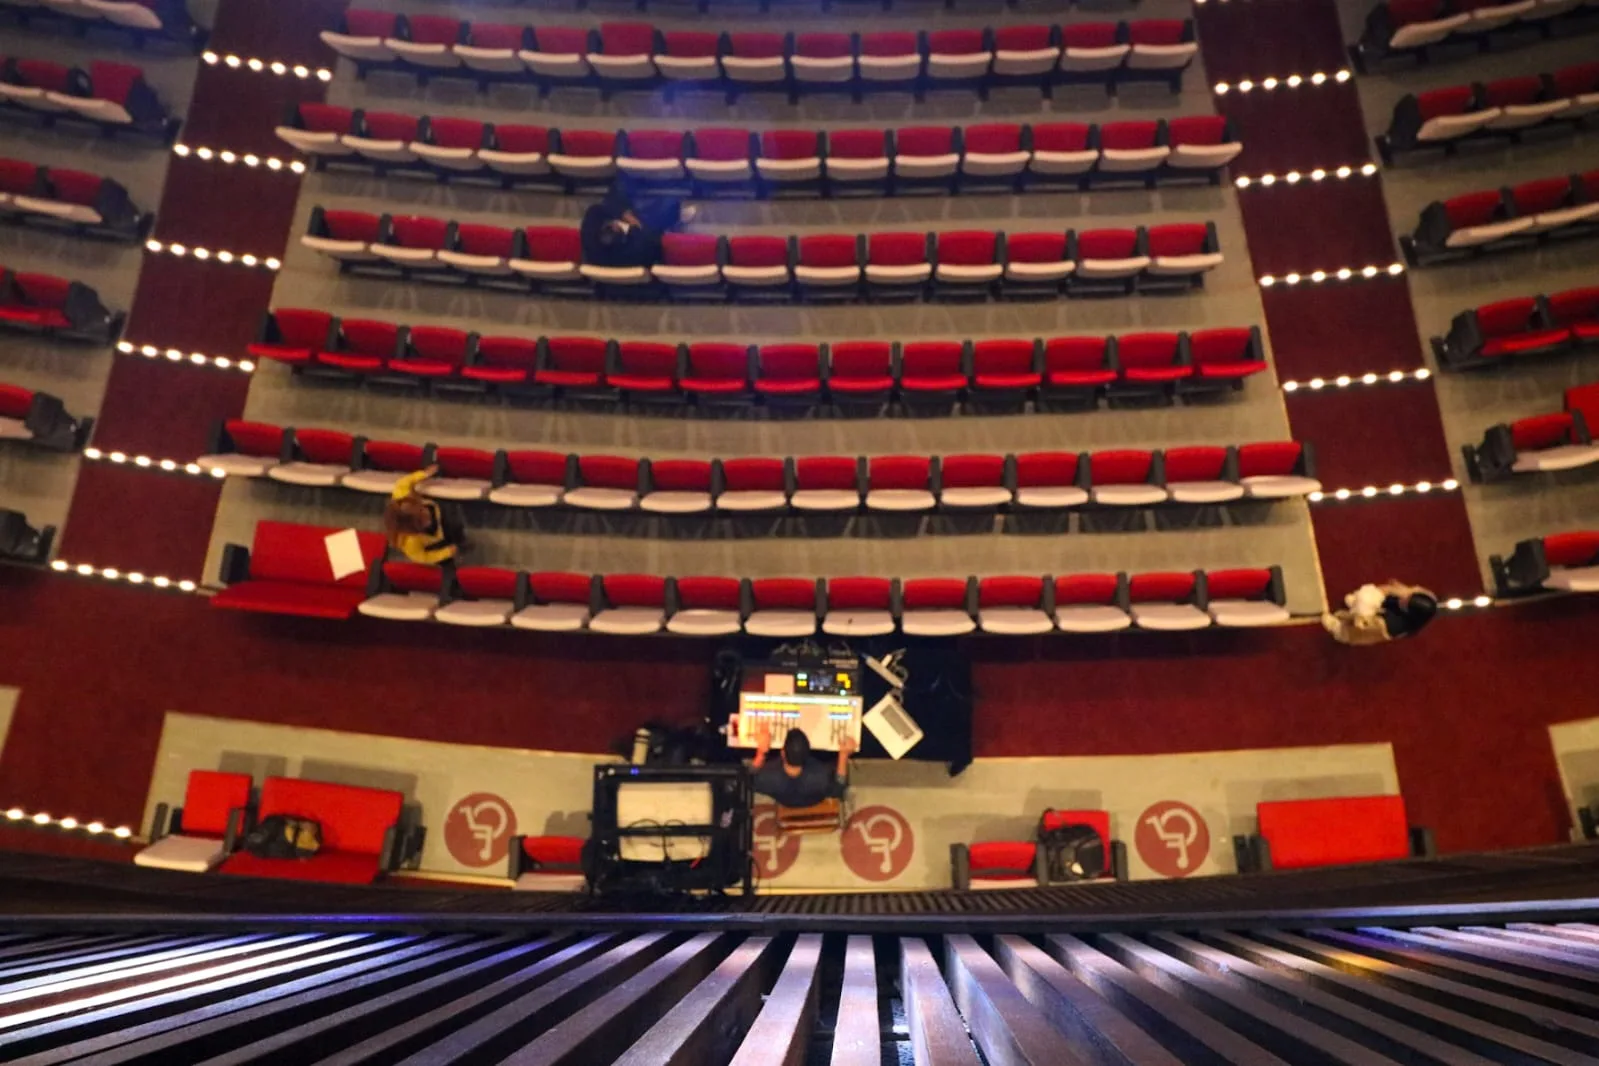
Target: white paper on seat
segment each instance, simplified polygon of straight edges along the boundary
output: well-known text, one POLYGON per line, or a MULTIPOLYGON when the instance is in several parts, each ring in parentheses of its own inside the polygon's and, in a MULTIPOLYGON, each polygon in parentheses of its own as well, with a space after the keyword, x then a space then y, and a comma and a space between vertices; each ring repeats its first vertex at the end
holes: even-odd
POLYGON ((325 548, 334 580, 341 580, 346 577, 365 570, 366 565, 357 531, 352 528, 328 535, 324 540, 325 548))

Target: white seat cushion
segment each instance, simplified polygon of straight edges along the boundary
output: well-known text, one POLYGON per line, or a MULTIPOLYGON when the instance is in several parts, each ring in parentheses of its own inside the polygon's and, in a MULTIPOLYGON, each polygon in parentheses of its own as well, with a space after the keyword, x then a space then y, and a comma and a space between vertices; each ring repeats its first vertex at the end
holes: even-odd
POLYGON ((1056 486, 1021 487, 1016 492, 1015 501, 1019 506, 1037 508, 1059 508, 1079 506, 1089 501, 1089 495, 1087 491, 1075 485, 1056 486))
POLYGON ((900 512, 908 512, 930 510, 935 506, 936 501, 932 491, 916 489, 879 489, 868 491, 865 498, 867 508, 873 510, 900 512))
POLYGON ((715 505, 718 510, 733 512, 756 512, 778 510, 786 508, 788 504, 788 496, 782 490, 753 490, 751 491, 731 491, 722 493, 716 498, 715 505))
POLYGON ((490 492, 492 485, 488 480, 460 478, 443 478, 435 477, 424 482, 419 488, 420 494, 437 499, 452 500, 471 500, 480 499, 490 492))
POLYGON ((682 161, 675 159, 643 159, 628 157, 619 157, 616 162, 618 169, 628 176, 652 180, 659 180, 682 177, 686 171, 682 161))
POLYGON ((398 245, 374 244, 369 247, 372 255, 378 258, 407 266, 418 266, 437 261, 437 249, 404 247, 398 245))
POLYGON ((1295 475, 1262 475, 1242 478, 1241 482, 1250 497, 1257 498, 1283 498, 1306 495, 1321 489, 1321 483, 1317 479, 1295 475))
POLYGON ((1500 222, 1468 227, 1451 232, 1444 243, 1451 248, 1474 247, 1509 237, 1530 229, 1534 226, 1535 220, 1531 217, 1518 217, 1500 222))
POLYGON ((1172 502, 1195 504, 1214 504, 1242 498, 1245 494, 1244 486, 1226 481, 1195 481, 1168 484, 1167 489, 1172 502))
POLYGON ((800 265, 795 267, 795 278, 804 285, 833 287, 855 285, 861 277, 861 268, 849 266, 833 267, 816 267, 800 265))
POLYGON ((928 280, 931 276, 933 267, 930 263, 912 263, 900 265, 868 264, 865 269, 867 281, 873 283, 892 285, 914 284, 928 280))
POLYGON ((1461 13, 1441 19, 1419 23, 1413 23, 1400 27, 1392 34, 1388 43, 1390 48, 1396 50, 1405 50, 1419 47, 1441 41, 1456 29, 1465 25, 1470 19, 1469 13, 1461 13))
POLYGON ((676 612, 667 623, 667 631, 678 635, 699 636, 718 636, 738 633, 742 628, 739 612, 735 610, 707 609, 689 609, 676 612))
POLYGON ((842 489, 812 489, 795 491, 790 500, 791 505, 795 510, 810 511, 831 511, 854 510, 861 504, 861 498, 858 492, 842 489))
POLYGON ((81 5, 86 11, 98 13, 108 21, 118 25, 135 29, 155 31, 162 29, 163 24, 159 15, 149 7, 134 2, 111 2, 111 0, 81 0, 81 5))
POLYGON ((550 153, 547 158, 551 166, 560 173, 574 177, 599 177, 610 176, 616 172, 615 157, 605 156, 576 156, 554 153, 550 153))
POLYGON ((514 891, 567 892, 576 892, 583 891, 587 885, 586 877, 581 873, 567 872, 535 872, 523 873, 512 886, 514 891))
POLYGON ((684 57, 656 54, 653 60, 661 76, 673 80, 697 80, 714 79, 720 72, 716 56, 694 56, 684 57))
POLYGON ((776 637, 795 637, 812 635, 816 632, 817 622, 815 614, 806 610, 757 610, 746 619, 744 625, 745 632, 752 635, 776 637))
POLYGON ((1110 70, 1120 67, 1131 50, 1131 44, 1116 44, 1107 46, 1090 48, 1078 47, 1066 47, 1062 53, 1059 65, 1062 70, 1082 72, 1110 70))
POLYGON ((434 614, 435 620, 448 624, 475 627, 487 627, 503 625, 511 614, 515 604, 508 600, 457 600, 439 607, 434 614))
POLYGON ((1003 264, 946 264, 940 263, 936 271, 939 280, 959 284, 984 284, 999 280, 1004 270, 1003 264))
POLYGON ((1024 607, 996 607, 980 609, 978 617, 979 628, 986 633, 1013 635, 1030 635, 1046 633, 1054 628, 1053 620, 1040 609, 1024 607))
POLYGON ((1488 125, 1500 116, 1500 108, 1488 108, 1463 114, 1438 115, 1424 122, 1415 135, 1419 142, 1436 142, 1456 139, 1467 135, 1488 125))
POLYGON ((645 267, 639 266, 609 267, 584 263, 580 265, 580 274, 589 280, 599 284, 612 285, 642 285, 649 281, 649 272, 645 267))
POLYGON ((944 507, 969 508, 996 508, 1012 502, 1013 494, 1010 489, 1000 486, 967 486, 942 489, 938 500, 944 507))
POLYGON ((633 490, 605 487, 587 486, 574 489, 565 494, 565 503, 571 506, 596 510, 615 511, 632 509, 638 501, 638 494, 633 490))
POLYGON ((952 636, 968 634, 976 630, 976 622, 967 611, 953 608, 939 609, 919 609, 902 611, 901 629, 906 635, 919 636, 952 636))
POLYGON ((1135 44, 1126 62, 1129 69, 1150 69, 1171 70, 1186 67, 1197 53, 1198 45, 1192 41, 1169 45, 1151 45, 1135 44))
POLYGON ((1562 228, 1569 225, 1599 216, 1599 202, 1593 202, 1541 213, 1535 216, 1528 232, 1545 232, 1562 228))
POLYGON ((1151 274, 1160 275, 1194 275, 1209 271, 1220 265, 1224 256, 1219 252, 1177 256, 1155 256, 1148 269, 1151 274))
POLYGON ((712 509, 712 495, 708 492, 676 491, 650 492, 639 499, 640 510, 649 512, 673 514, 701 513, 712 509))
POLYGON ((713 285, 721 281, 721 268, 715 264, 693 265, 682 266, 663 264, 658 264, 650 268, 652 276, 657 280, 668 285, 690 286, 713 285))
POLYGON ((848 81, 853 77, 855 60, 853 56, 821 57, 791 56, 791 63, 796 79, 801 82, 836 83, 848 81))
POLYGON ((929 53, 927 70, 929 77, 941 79, 968 79, 981 77, 988 71, 993 57, 992 53, 988 51, 970 54, 951 54, 929 53))
POLYGON ((1055 175, 1069 175, 1085 173, 1093 167, 1100 159, 1100 152, 1096 149, 1085 149, 1068 152, 1048 151, 1035 151, 1029 169, 1036 173, 1055 175))
POLYGON ((1166 146, 1152 146, 1147 148, 1137 149, 1103 149, 1098 168, 1101 172, 1140 172, 1154 169, 1164 163, 1170 154, 1170 149, 1166 146))
POLYGON ((728 265, 722 268, 722 274, 726 281, 735 285, 769 287, 786 285, 790 279, 789 267, 782 265, 755 267, 728 265))
POLYGON ((408 142, 396 140, 382 140, 346 135, 341 139, 345 145, 364 157, 381 162, 408 162, 415 159, 415 154, 411 150, 408 142))
POLYGON ((757 159, 755 165, 762 177, 774 181, 788 181, 793 182, 814 180, 821 176, 822 164, 819 157, 808 157, 800 159, 757 159))
POLYGON ((394 472, 367 470, 353 472, 344 476, 340 483, 343 487, 357 491, 386 495, 391 493, 403 474, 394 472))
POLYGON ((622 607, 602 610, 588 622, 591 631, 622 635, 645 635, 659 632, 666 618, 663 609, 652 607, 622 607))
POLYGON ((916 77, 921 68, 921 58, 919 54, 908 54, 896 56, 860 56, 858 62, 859 76, 866 81, 892 81, 905 80, 916 77))
POLYGON ((958 153, 948 153, 943 155, 933 156, 897 156, 894 162, 894 169, 897 176, 909 178, 927 178, 954 175, 962 159, 958 153))
POLYGON ((1242 142, 1230 142, 1216 145, 1180 145, 1172 147, 1170 155, 1167 160, 1167 166, 1180 169, 1212 169, 1219 168, 1231 162, 1243 149, 1242 142))
POLYGON ((1136 605, 1132 607, 1133 622, 1141 628, 1153 630, 1176 631, 1206 628, 1211 624, 1210 616, 1192 604, 1164 604, 1157 603, 1136 605))
POLYGON ((875 158, 847 158, 827 159, 826 170, 829 177, 836 180, 853 181, 881 180, 887 177, 890 169, 890 161, 888 157, 875 158))
POLYGON ((411 592, 407 593, 384 593, 364 601, 358 605, 358 612, 364 615, 391 620, 408 621, 423 621, 431 618, 438 607, 438 597, 432 593, 411 592))
POLYGON ((367 242, 354 240, 343 240, 308 234, 301 237, 302 245, 325 255, 342 260, 360 261, 375 259, 367 242))
POLYGON ((978 176, 1001 176, 1021 173, 1032 159, 1032 153, 1024 150, 1009 153, 981 153, 967 152, 962 160, 961 169, 966 174, 978 176))
POLYGON ((623 80, 646 79, 654 77, 657 69, 650 54, 626 55, 609 55, 597 53, 589 53, 587 57, 590 64, 598 76, 603 78, 623 80))
POLYGON ((546 507, 553 506, 561 502, 563 495, 563 488, 554 485, 520 484, 513 483, 504 485, 491 489, 487 495, 490 502, 508 506, 525 507, 546 507))
POLYGON ((555 281, 576 280, 582 277, 576 262, 570 261, 546 261, 522 259, 512 259, 507 263, 513 271, 536 280, 545 281, 555 281))
POLYGON ((263 477, 269 470, 278 465, 278 460, 274 457, 261 457, 230 453, 214 455, 202 456, 195 460, 196 464, 206 469, 223 469, 229 477, 263 477))
POLYGON ((1045 73, 1055 67, 1061 51, 1055 46, 1037 49, 1023 50, 1013 50, 999 49, 995 54, 993 69, 995 74, 1010 76, 1019 76, 1045 73))
POLYGON ((165 837, 140 850, 134 857, 135 865, 196 873, 204 873, 220 863, 225 856, 223 839, 174 834, 165 837))
POLYGON ((577 53, 547 53, 525 50, 520 50, 517 54, 519 59, 534 73, 544 77, 578 79, 586 77, 590 72, 590 67, 584 55, 577 53))
POLYGON ((1575 592, 1590 592, 1599 591, 1599 566, 1586 566, 1588 567, 1553 568, 1548 579, 1544 580, 1544 587, 1565 590, 1575 592))
POLYGON ((1599 462, 1599 444, 1574 444, 1559 446, 1518 454, 1511 468, 1516 473, 1567 470, 1599 462))
POLYGON ((1247 600, 1216 600, 1209 603, 1209 613, 1218 625, 1230 627, 1253 627, 1279 624, 1288 621, 1290 615, 1286 607, 1269 601, 1247 600))
POLYGON ((1083 633, 1110 632, 1128 628, 1132 621, 1128 613, 1117 606, 1082 604, 1058 607, 1056 611, 1056 624, 1061 631, 1083 633))
POLYGON ((736 182, 748 181, 753 177, 754 171, 750 160, 720 160, 688 159, 686 163, 687 169, 696 178, 703 181, 736 182))
POLYGON ((506 174, 521 175, 547 174, 550 168, 546 156, 542 153, 516 153, 490 149, 480 149, 477 157, 495 171, 506 174))
POLYGON ((487 48, 458 44, 453 47, 456 55, 468 69, 492 73, 520 73, 525 69, 515 50, 508 48, 487 48))
POLYGON ((509 275, 511 271, 508 260, 499 256, 477 255, 448 250, 438 252, 438 259, 453 269, 471 273, 493 275, 509 275))
POLYGON ((33 433, 22 420, 5 417, 0 417, 0 439, 7 440, 29 440, 33 439, 33 433))
POLYGON ((320 35, 321 40, 338 53, 354 60, 370 62, 385 62, 394 59, 394 54, 382 38, 353 36, 324 30, 320 35))
POLYGON ((736 81, 764 82, 781 81, 788 75, 785 60, 780 56, 751 58, 728 55, 722 58, 722 68, 727 77, 736 81))
POLYGON ((846 610, 842 611, 830 611, 823 619, 822 632, 832 635, 864 637, 886 635, 894 632, 896 627, 892 614, 886 610, 846 610))
POLYGON ((590 615, 588 607, 582 604, 554 603, 530 605, 517 612, 510 619, 513 626, 520 629, 548 632, 567 632, 581 630, 589 620, 590 615))
POLYGON ((1141 272, 1151 264, 1148 256, 1135 256, 1122 259, 1083 260, 1077 272, 1079 277, 1094 278, 1120 278, 1131 277, 1141 272))
POLYGON ((421 43, 390 38, 384 42, 399 59, 411 64, 430 68, 447 69, 461 66, 461 61, 452 48, 441 43, 421 43))
POLYGON ((347 466, 339 465, 327 465, 299 462, 293 462, 274 466, 266 472, 272 479, 291 484, 316 487, 329 487, 337 485, 351 472, 347 466))
POLYGON ((1146 506, 1164 502, 1168 497, 1167 490, 1159 486, 1139 484, 1118 484, 1094 487, 1091 491, 1091 497, 1095 503, 1110 506, 1146 506))
POLYGON ((315 132, 287 126, 279 126, 275 131, 279 138, 299 150, 309 155, 346 156, 354 154, 354 150, 344 144, 339 134, 331 132, 315 132))

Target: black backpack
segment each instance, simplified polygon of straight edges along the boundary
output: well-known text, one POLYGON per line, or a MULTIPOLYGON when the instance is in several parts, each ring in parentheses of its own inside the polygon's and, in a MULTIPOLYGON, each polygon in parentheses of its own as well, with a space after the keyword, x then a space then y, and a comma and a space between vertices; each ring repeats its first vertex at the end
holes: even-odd
POLYGON ((1090 880, 1104 876, 1107 868, 1104 842, 1097 831, 1089 825, 1073 823, 1045 830, 1040 827, 1038 845, 1044 851, 1046 875, 1050 883, 1090 880))
POLYGON ((322 842, 320 824, 315 820, 285 815, 271 815, 261 820, 246 836, 243 843, 244 850, 258 857, 272 859, 293 859, 310 857, 318 853, 322 842))

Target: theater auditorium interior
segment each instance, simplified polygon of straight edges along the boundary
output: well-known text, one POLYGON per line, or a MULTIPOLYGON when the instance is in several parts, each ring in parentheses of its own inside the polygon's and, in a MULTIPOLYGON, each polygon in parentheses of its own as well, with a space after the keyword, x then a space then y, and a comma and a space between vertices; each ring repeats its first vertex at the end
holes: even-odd
POLYGON ((1599 260, 1599 4, 1592 0, 239 0, 235 0, 0 0, 0 1062, 191 1063, 1310 1063, 1599 1061, 1599 260), (622 197, 647 250, 619 258, 595 221, 622 197), (428 516, 416 538, 392 535, 407 505, 428 516))

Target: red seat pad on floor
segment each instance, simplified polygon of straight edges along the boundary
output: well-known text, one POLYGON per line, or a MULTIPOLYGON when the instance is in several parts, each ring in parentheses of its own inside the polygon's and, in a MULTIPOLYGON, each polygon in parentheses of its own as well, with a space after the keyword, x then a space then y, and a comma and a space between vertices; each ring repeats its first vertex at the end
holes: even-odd
POLYGON ((1257 803, 1258 832, 1269 842, 1273 869, 1289 869, 1405 858, 1411 854, 1408 822, 1402 796, 1391 795, 1257 803))
POLYGON ((227 859, 218 869, 225 874, 282 879, 357 884, 371 884, 379 875, 378 856, 324 850, 311 857, 298 859, 269 859, 246 853, 238 853, 227 859))
POLYGON ((211 606, 216 607, 319 618, 346 619, 352 617, 358 606, 366 597, 365 588, 333 587, 256 580, 251 580, 225 588, 211 597, 211 606))

